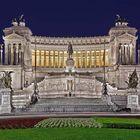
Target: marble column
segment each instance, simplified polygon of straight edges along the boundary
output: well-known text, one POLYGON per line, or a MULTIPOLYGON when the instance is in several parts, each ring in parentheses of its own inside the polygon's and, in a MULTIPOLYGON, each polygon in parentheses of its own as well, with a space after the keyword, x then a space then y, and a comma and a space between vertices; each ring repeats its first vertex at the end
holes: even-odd
POLYGON ((12 45, 8 45, 8 53, 7 51, 8 58, 8 65, 12 64, 11 63, 11 49, 12 45))
POLYGON ((130 63, 130 46, 128 44, 128 66, 130 63))
POLYGON ((101 67, 101 50, 99 50, 99 67, 101 67))
POLYGON ((124 59, 125 60, 124 47, 124 45, 122 45, 121 48, 121 55, 122 61, 121 61, 123 65, 125 63, 124 59))
POLYGON ((50 59, 51 58, 50 55, 50 49, 49 51, 49 68, 51 68, 50 63, 51 60, 50 59))
POLYGON ((18 45, 13 46, 13 48, 11 50, 11 56, 13 60, 13 62, 11 62, 11 65, 15 65, 16 63, 16 46, 18 45))
POLYGON ((3 53, 4 45, 2 45, 1 48, 1 57, 0 55, 1 59, 1 66, 3 64, 4 60, 3 61, 4 56, 3 58, 3 53))
POLYGON ((127 48, 127 44, 125 44, 124 47, 124 56, 125 60, 124 58, 124 64, 127 64, 128 62, 128 58, 127 54, 128 56, 127 48))
POLYGON ((134 46, 132 48, 132 64, 136 64, 136 50, 134 46))
POLYGON ((2 63, 4 66, 5 62, 5 45, 3 45, 2 48, 2 63))
POLYGON ((85 68, 87 68, 87 50, 85 50, 85 68))
POLYGON ((58 51, 58 68, 60 68, 60 51, 58 51))
POLYGON ((41 66, 41 61, 42 57, 41 54, 41 50, 39 50, 39 66, 41 66))
MULTIPOLYGON (((96 48, 94 51, 94 67, 96 67, 96 48)), ((93 56, 92 55, 92 57, 93 57, 93 56)))
POLYGON ((16 45, 15 56, 15 65, 18 65, 19 59, 18 61, 19 58, 18 57, 19 51, 18 53, 19 48, 18 50, 18 45, 16 45))
POLYGON ((90 57, 89 60, 90 58, 89 62, 90 60, 89 64, 90 63, 89 67, 91 68, 92 62, 92 53, 90 49, 90 57))
POLYGON ((21 44, 19 44, 18 47, 18 64, 21 64, 22 62, 22 51, 21 44))
POLYGON ((65 64, 64 59, 64 49, 63 52, 63 63, 62 61, 63 65, 62 67, 64 68, 64 62, 65 64))
POLYGON ((77 57, 78 54, 76 49, 76 62, 75 63, 77 69, 78 67, 78 55, 77 57))
POLYGON ((44 50, 44 67, 46 67, 46 50, 44 50))
POLYGON ((126 59, 126 63, 128 66, 129 62, 129 51, 128 50, 129 46, 127 45, 125 49, 126 51, 125 50, 126 56, 125 54, 126 59))
POLYGON ((13 65, 14 63, 14 50, 16 46, 16 44, 13 44, 11 47, 11 59, 10 64, 13 65))
POLYGON ((13 61, 12 65, 16 65, 16 58, 17 60, 16 55, 16 51, 17 43, 14 47, 13 45, 13 53, 10 55, 12 55, 11 58, 13 55, 13 61))
POLYGON ((9 52, 8 54, 8 48, 12 45, 10 44, 6 44, 5 47, 5 57, 4 55, 5 59, 4 57, 5 61, 5 64, 8 65, 8 56, 9 52))
POLYGON ((55 51, 53 51, 53 68, 55 68, 55 51))
POLYGON ((82 51, 80 51, 81 63, 80 69, 81 68, 83 67, 83 62, 82 51))

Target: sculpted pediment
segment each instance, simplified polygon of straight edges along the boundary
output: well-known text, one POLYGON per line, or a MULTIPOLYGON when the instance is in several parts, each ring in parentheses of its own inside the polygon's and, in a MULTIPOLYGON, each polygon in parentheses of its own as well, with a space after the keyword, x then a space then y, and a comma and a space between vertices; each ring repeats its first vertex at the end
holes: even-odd
POLYGON ((13 40, 11 39, 18 40, 22 40, 23 38, 23 37, 19 35, 14 32, 13 33, 2 38, 5 40, 13 40))
POLYGON ((127 39, 132 40, 136 40, 137 38, 137 37, 132 35, 128 33, 125 33, 117 37, 120 39, 126 39, 129 40, 127 39))

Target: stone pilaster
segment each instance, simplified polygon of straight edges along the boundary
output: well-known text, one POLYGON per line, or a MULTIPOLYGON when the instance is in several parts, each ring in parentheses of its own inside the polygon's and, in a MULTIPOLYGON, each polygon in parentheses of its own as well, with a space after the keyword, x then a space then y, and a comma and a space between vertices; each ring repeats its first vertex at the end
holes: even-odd
POLYGON ((0 107, 0 114, 11 113, 11 89, 7 88, 5 89, 0 89, 0 96, 1 100, 0 107))
POLYGON ((140 111, 139 100, 138 94, 136 89, 128 89, 127 93, 128 91, 127 100, 127 108, 130 108, 132 112, 133 111, 140 111))

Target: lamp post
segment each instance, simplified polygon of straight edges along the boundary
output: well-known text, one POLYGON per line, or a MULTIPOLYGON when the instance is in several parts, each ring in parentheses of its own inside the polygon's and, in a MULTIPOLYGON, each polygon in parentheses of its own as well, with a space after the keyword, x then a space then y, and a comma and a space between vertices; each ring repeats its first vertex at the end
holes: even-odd
POLYGON ((36 57, 37 57, 36 54, 37 56, 36 50, 37 52, 36 45, 36 37, 35 39, 35 74, 34 87, 34 93, 37 94, 38 94, 39 90, 38 92, 38 87, 36 79, 36 64, 37 66, 36 62, 37 64, 36 57))
POLYGON ((36 37, 35 39, 35 73, 34 86, 34 91, 31 97, 31 104, 35 104, 38 100, 38 94, 39 92, 37 83, 36 78, 36 62, 37 64, 36 59, 36 37))
POLYGON ((103 77, 104 75, 103 79, 104 77, 103 84, 103 90, 102 91, 103 95, 107 95, 107 87, 105 75, 106 68, 105 70, 106 65, 105 67, 106 58, 105 60, 106 56, 105 50, 106 52, 105 47, 105 39, 104 41, 104 52, 103 61, 104 61, 103 70, 104 74, 103 77))

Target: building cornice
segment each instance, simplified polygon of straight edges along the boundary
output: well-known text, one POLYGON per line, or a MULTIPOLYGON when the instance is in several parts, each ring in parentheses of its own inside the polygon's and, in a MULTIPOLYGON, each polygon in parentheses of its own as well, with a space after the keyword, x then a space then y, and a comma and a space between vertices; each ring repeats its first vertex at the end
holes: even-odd
POLYGON ((72 45, 85 45, 96 44, 100 44, 109 43, 110 41, 110 36, 105 36, 89 37, 46 37, 36 36, 32 36, 31 39, 31 43, 33 44, 37 43, 36 44, 57 45, 67 45, 70 41, 72 45))

